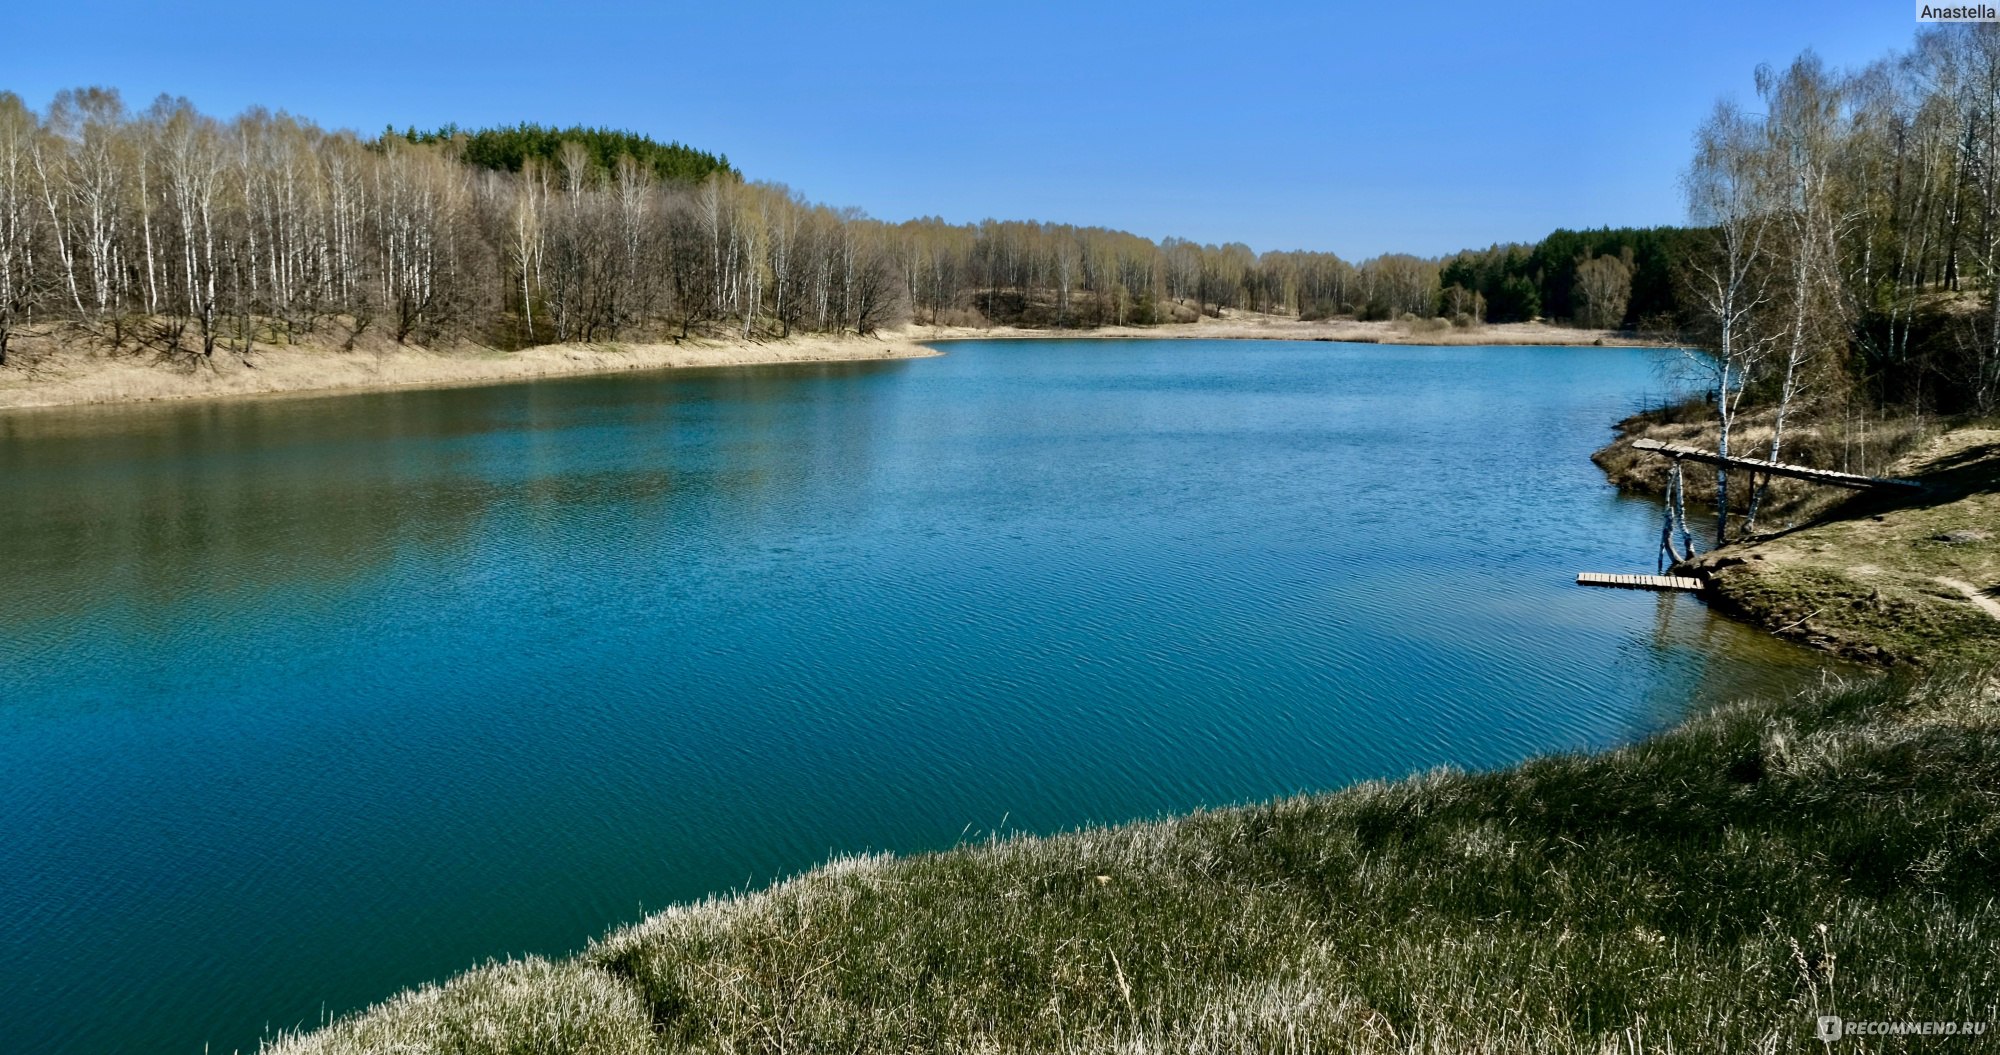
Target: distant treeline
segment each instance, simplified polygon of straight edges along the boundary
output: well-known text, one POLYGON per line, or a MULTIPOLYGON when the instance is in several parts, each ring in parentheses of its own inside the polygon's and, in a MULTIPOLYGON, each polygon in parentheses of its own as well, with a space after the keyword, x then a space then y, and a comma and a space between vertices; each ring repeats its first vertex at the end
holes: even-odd
MULTIPOLYGON (((530 159, 556 165, 566 144, 579 145, 596 168, 610 172, 622 157, 630 157, 657 179, 693 183, 714 175, 740 177, 725 155, 706 152, 674 142, 663 144, 636 132, 578 126, 560 129, 523 122, 511 128, 463 129, 452 123, 428 132, 409 127, 400 136, 410 144, 446 144, 461 161, 483 168, 518 173, 530 159)), ((397 134, 392 129, 385 131, 385 138, 397 134)))
POLYGON ((224 122, 166 95, 133 113, 114 90, 63 91, 41 114, 0 92, 0 367, 16 334, 106 338, 114 346, 205 359, 223 345, 246 349, 255 340, 289 340, 337 322, 349 332, 374 327, 402 341, 472 340, 500 345, 689 335, 702 329, 783 335, 794 329, 869 331, 908 312, 891 229, 848 211, 812 205, 779 186, 745 183, 723 156, 626 132, 522 125, 509 129, 386 132, 370 139, 257 108, 224 122))
POLYGON ((1652 228, 1610 228, 1582 231, 1558 230, 1534 245, 1511 244, 1464 251, 1447 258, 1440 271, 1441 305, 1448 311, 1460 304, 1474 304, 1485 322, 1510 322, 1546 318, 1613 328, 1674 328, 1682 308, 1677 293, 1677 270, 1693 243, 1692 233, 1679 227, 1652 228))
POLYGON ((722 155, 600 127, 403 130, 368 138, 257 109, 222 122, 168 96, 134 113, 114 91, 63 91, 43 113, 0 93, 0 366, 15 334, 60 328, 174 356, 210 357, 218 346, 297 338, 337 319, 350 329, 379 327, 401 341, 468 339, 508 347, 540 342, 681 337, 704 331, 785 336, 795 329, 868 332, 893 321, 1074 327, 1183 321, 1237 307, 1313 318, 1453 317, 1461 323, 1588 311, 1616 326, 1662 302, 1650 287, 1656 232, 1563 233, 1536 247, 1502 247, 1440 261, 1395 253, 1352 264, 1329 252, 1269 252, 1065 225, 994 221, 954 225, 932 218, 892 224, 806 201, 780 185, 746 182, 722 155), (1639 295, 1621 269, 1636 259, 1639 295), (1609 282, 1583 281, 1601 263, 1609 282))
POLYGON ((913 312, 922 321, 988 321, 1056 327, 1183 321, 1229 308, 1289 314, 1309 320, 1348 315, 1363 320, 1444 317, 1463 325, 1543 319, 1596 327, 1674 329, 1682 312, 1675 275, 1691 233, 1679 228, 1559 230, 1538 243, 1498 245, 1435 259, 1390 253, 1353 264, 1331 253, 1253 251, 1243 244, 1203 245, 1170 237, 1158 243, 1125 232, 1096 228, 991 221, 959 227, 930 218, 897 227, 913 312))

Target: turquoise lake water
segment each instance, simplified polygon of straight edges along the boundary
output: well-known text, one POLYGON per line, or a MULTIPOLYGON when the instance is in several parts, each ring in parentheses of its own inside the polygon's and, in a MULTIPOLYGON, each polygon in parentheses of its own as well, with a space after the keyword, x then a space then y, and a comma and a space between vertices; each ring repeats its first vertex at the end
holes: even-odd
POLYGON ((1047 831, 1287 795, 1444 765, 1486 768, 1549 750, 1612 746, 1674 723, 1692 702, 1800 685, 1821 661, 1710 614, 1692 598, 1574 587, 1577 571, 1651 571, 1658 507, 1616 495, 1586 457, 1643 393, 1663 391, 1650 353, 1630 349, 1431 348, 1304 342, 1052 341, 954 343, 941 359, 643 374, 455 390, 0 415, 0 1052, 223 1052, 508 953, 562 953, 652 908, 766 882, 841 853, 932 850, 997 830, 1047 831))

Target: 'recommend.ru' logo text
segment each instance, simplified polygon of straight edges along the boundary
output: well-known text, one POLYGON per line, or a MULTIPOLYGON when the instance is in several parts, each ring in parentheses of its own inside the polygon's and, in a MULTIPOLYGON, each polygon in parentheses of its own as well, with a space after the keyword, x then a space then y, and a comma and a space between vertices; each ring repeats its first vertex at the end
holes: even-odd
POLYGON ((1965 1021, 1848 1021, 1838 1016, 1826 1015, 1817 1017, 1815 1036, 1818 1040, 1829 1044, 1847 1037, 1864 1036, 1981 1036, 1987 1031, 1989 1023, 1965 1021))

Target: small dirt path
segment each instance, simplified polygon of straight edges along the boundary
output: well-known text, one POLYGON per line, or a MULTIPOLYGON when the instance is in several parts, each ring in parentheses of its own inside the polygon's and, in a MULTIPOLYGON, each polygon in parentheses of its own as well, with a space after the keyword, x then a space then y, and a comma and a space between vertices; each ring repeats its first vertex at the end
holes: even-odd
POLYGON ((1996 619, 2000 621, 2000 602, 1988 596, 1973 585, 1964 581, 1942 576, 1938 576, 1936 581, 1955 589, 1996 619))

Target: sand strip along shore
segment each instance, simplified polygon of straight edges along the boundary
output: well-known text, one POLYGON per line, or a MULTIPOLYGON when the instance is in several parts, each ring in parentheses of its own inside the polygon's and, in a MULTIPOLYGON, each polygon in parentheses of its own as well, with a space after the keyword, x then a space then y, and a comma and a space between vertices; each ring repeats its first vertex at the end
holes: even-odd
POLYGON ((0 371, 0 409, 218 398, 260 397, 506 383, 553 377, 657 369, 914 358, 942 354, 899 336, 849 337, 808 336, 779 341, 690 340, 679 344, 577 344, 540 346, 509 353, 483 349, 461 352, 439 352, 404 346, 349 352, 281 344, 257 348, 247 361, 219 348, 211 365, 162 364, 150 356, 104 356, 57 352, 41 356, 28 368, 0 371))
POLYGON ((258 344, 247 359, 220 347, 210 363, 164 363, 150 353, 111 354, 61 346, 27 347, 0 375, 0 409, 374 391, 397 388, 477 385, 620 371, 911 358, 943 354, 924 342, 1011 339, 1208 339, 1321 341, 1426 345, 1635 345, 1648 343, 1614 332, 1523 323, 1432 329, 1398 323, 1337 320, 1306 322, 1275 316, 1233 313, 1190 323, 1069 330, 911 325, 873 336, 798 335, 787 339, 698 338, 676 343, 603 343, 546 345, 510 352, 474 346, 459 350, 432 350, 374 338, 352 351, 317 345, 258 344))

